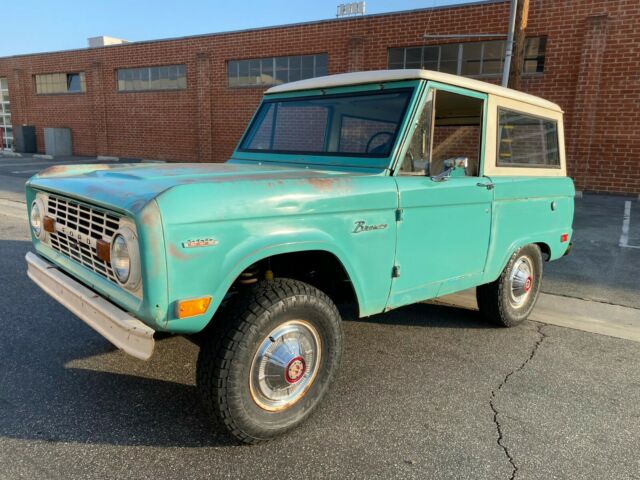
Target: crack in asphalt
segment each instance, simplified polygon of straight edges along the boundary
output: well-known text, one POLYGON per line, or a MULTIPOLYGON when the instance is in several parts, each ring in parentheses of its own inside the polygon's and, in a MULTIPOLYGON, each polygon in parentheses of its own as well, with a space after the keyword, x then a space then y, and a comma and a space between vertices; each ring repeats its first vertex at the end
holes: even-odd
POLYGON ((537 331, 539 337, 532 349, 527 359, 518 367, 507 374, 503 379, 499 386, 491 392, 491 396, 489 402, 490 407, 493 413, 493 420, 498 434, 497 443, 502 449, 512 468, 510 480, 515 480, 517 474, 519 469, 512 455, 504 442, 504 437, 503 428, 499 420, 499 412, 495 404, 497 394, 506 384, 509 380, 511 376, 519 372, 532 360, 541 344, 548 335, 543 332, 544 324, 538 324, 537 331))

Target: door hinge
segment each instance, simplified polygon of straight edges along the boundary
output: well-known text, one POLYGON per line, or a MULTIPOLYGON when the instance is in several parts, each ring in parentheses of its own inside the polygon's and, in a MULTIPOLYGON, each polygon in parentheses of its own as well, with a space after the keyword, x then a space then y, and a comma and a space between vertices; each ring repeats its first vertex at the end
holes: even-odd
POLYGON ((403 220, 403 210, 399 208, 395 210, 395 214, 396 220, 398 222, 403 220))
POLYGON ((397 266, 393 266, 392 271, 392 278, 396 278, 400 277, 400 267, 396 265, 397 266))

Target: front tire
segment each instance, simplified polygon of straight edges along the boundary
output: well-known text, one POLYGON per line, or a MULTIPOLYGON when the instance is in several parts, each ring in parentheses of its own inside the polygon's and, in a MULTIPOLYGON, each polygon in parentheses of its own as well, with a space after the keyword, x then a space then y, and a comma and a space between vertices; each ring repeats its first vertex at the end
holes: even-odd
POLYGON ((319 404, 336 374, 342 354, 343 340, 341 318, 333 302, 321 291, 305 283, 288 278, 260 282, 242 292, 226 310, 227 317, 219 319, 201 348, 197 366, 197 382, 206 410, 238 440, 245 443, 253 444, 268 440, 295 427, 305 420, 319 404))
POLYGON ((506 327, 512 327, 520 324, 527 319, 533 309, 538 298, 543 272, 543 258, 539 247, 533 243, 521 248, 512 255, 509 261, 498 279, 493 282, 477 287, 476 292, 477 301, 480 313, 487 320, 498 325, 506 327))

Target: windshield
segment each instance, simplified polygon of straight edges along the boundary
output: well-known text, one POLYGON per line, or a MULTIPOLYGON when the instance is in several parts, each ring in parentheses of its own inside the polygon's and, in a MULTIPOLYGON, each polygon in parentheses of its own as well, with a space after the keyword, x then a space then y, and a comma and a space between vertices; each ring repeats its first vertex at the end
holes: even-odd
POLYGON ((413 90, 408 88, 353 93, 266 100, 262 104, 240 145, 240 151, 268 153, 291 153, 315 155, 330 155, 372 157, 388 157, 392 150, 413 90))

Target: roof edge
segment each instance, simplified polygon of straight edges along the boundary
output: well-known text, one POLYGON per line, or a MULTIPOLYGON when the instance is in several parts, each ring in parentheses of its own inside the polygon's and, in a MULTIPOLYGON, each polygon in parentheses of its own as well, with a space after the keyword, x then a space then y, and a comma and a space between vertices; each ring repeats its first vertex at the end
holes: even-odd
POLYGON ((378 13, 359 16, 339 18, 333 18, 259 27, 253 27, 244 29, 189 35, 148 40, 130 41, 125 44, 110 45, 97 47, 89 47, 11 55, 0 57, 0 61, 9 59, 45 55, 53 55, 73 52, 97 50, 116 48, 129 48, 145 44, 197 39, 201 38, 223 36, 261 31, 291 28, 337 22, 346 22, 361 21, 364 19, 388 16, 396 16, 407 15, 427 11, 432 11, 454 9, 471 7, 481 5, 487 5, 504 3, 510 0, 478 0, 469 2, 405 10, 378 13))
POLYGON ((374 70, 330 75, 287 83, 269 88, 265 93, 266 95, 273 94, 306 90, 314 90, 359 84, 378 83, 406 80, 430 80, 461 87, 480 92, 508 98, 562 113, 561 107, 557 104, 548 100, 526 93, 479 80, 441 72, 421 69, 395 69, 393 70, 374 70))

